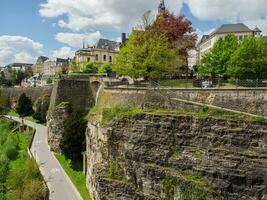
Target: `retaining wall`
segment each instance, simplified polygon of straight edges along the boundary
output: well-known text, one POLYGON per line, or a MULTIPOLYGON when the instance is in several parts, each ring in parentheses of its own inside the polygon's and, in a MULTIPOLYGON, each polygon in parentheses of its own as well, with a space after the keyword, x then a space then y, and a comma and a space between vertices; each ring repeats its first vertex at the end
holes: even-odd
POLYGON ((126 87, 122 88, 116 87, 111 88, 105 88, 99 97, 98 106, 103 107, 111 107, 115 105, 125 105, 141 107, 146 108, 164 108, 170 109, 179 108, 192 107, 192 105, 185 105, 184 103, 178 102, 171 100, 173 98, 178 98, 222 107, 231 109, 250 113, 263 115, 267 115, 267 88, 237 89, 173 89, 169 88, 159 89, 137 88, 128 88, 126 87))

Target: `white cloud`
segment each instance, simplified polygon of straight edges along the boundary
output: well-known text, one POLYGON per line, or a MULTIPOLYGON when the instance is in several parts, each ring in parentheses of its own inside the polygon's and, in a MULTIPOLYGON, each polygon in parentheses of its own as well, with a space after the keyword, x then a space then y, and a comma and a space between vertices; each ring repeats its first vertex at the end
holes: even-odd
POLYGON ((184 0, 188 5, 193 15, 200 19, 205 20, 225 20, 223 19, 230 20, 237 20, 235 19, 244 20, 255 20, 260 18, 263 16, 267 15, 267 8, 266 6, 267 0, 252 0, 254 1, 246 0, 191 0, 184 0))
MULTIPOLYGON (((39 12, 41 16, 46 17, 59 17, 58 25, 61 27, 68 28, 74 31, 79 31, 84 30, 89 31, 103 29, 108 30, 121 29, 123 30, 131 28, 141 17, 144 12, 152 9, 156 13, 159 1, 151 0, 136 0, 132 1, 128 0, 72 0, 47 0, 47 2, 41 5, 39 12), (67 20, 60 18, 64 15, 67 15, 67 20)), ((168 8, 172 11, 179 12, 182 6, 182 0, 166 0, 166 4, 168 8)))
POLYGON ((243 23, 247 24, 251 29, 255 29, 253 28, 258 27, 261 31, 262 29, 263 34, 267 34, 267 16, 264 16, 266 17, 256 20, 248 20, 243 23))
POLYGON ((75 53, 70 47, 65 47, 65 46, 57 50, 52 51, 52 56, 51 54, 52 59, 61 58, 73 58, 75 53))
POLYGON ((66 44, 67 44, 72 47, 78 48, 82 47, 83 43, 84 40, 85 44, 93 45, 94 44, 100 39, 101 35, 101 34, 98 30, 97 32, 89 33, 80 34, 76 33, 60 33, 56 34, 55 39, 60 42, 66 44))
POLYGON ((42 52, 43 45, 40 43, 34 41, 26 37, 19 36, 15 36, 3 35, 4 36, 0 36, 0 65, 5 65, 14 62, 25 62, 34 63, 36 59, 42 52))

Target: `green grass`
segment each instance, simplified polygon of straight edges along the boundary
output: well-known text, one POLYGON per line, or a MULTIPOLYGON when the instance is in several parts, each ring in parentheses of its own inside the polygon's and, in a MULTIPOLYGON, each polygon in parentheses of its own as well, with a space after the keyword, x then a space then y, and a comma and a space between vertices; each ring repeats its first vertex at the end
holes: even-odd
MULTIPOLYGON (((17 113, 13 110, 12 110, 6 114, 12 116, 16 117, 20 117, 18 113, 17 113)), ((25 119, 32 122, 37 123, 37 119, 36 121, 32 116, 28 116, 23 119, 25 119)))
POLYGON ((11 111, 6 114, 8 115, 16 117, 20 117, 18 116, 20 115, 13 110, 11 110, 11 111))
POLYGON ((193 85, 192 80, 164 80, 160 81, 160 86, 167 87, 185 88, 193 88, 193 85))
POLYGON ((59 154, 55 154, 56 157, 63 168, 68 175, 71 180, 76 187, 79 192, 84 200, 91 200, 89 193, 86 187, 86 177, 83 172, 82 165, 83 164, 77 164, 74 166, 73 167, 70 161, 71 160, 67 160, 64 155, 59 154))
POLYGON ((207 118, 220 119, 237 121, 258 122, 262 122, 267 120, 264 117, 260 116, 251 116, 240 114, 232 113, 232 112, 210 109, 206 107, 198 111, 193 111, 191 112, 183 110, 176 110, 154 109, 148 109, 144 110, 140 108, 132 107, 122 107, 116 106, 112 108, 107 108, 103 109, 102 114, 102 124, 106 124, 115 118, 121 118, 132 115, 140 114, 157 115, 161 116, 165 115, 176 116, 190 116, 198 118, 207 118))
POLYGON ((143 113, 142 109, 138 108, 133 108, 125 106, 123 107, 116 106, 112 108, 107 108, 103 109, 102 116, 102 123, 105 124, 109 122, 116 117, 119 118, 123 118, 125 116, 133 115, 143 113))
POLYGON ((18 136, 19 146, 19 154, 16 160, 10 162, 9 167, 10 167, 10 171, 14 171, 19 170, 24 166, 27 159, 29 158, 28 155, 27 151, 30 137, 29 133, 18 133, 17 136, 18 136))

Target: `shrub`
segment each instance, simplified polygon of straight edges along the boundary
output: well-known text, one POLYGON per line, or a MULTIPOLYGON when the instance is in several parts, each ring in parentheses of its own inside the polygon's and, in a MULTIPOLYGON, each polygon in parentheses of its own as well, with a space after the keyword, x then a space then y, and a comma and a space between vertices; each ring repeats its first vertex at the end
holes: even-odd
POLYGON ((46 82, 46 84, 50 85, 51 84, 53 83, 53 80, 49 77, 46 82))
POLYGON ((24 182, 25 186, 24 187, 28 189, 25 189, 22 195, 22 200, 31 200, 29 199, 36 200, 41 200, 45 199, 46 195, 47 194, 46 189, 42 181, 32 180, 27 180, 24 182))
POLYGON ((32 107, 32 103, 31 99, 27 97, 25 93, 23 93, 20 97, 18 101, 18 105, 16 109, 16 111, 21 117, 30 116, 34 112, 32 107))
POLYGON ((112 70, 112 66, 109 64, 104 64, 99 68, 98 72, 101 73, 110 73, 114 70, 112 70))
POLYGON ((98 70, 97 66, 93 63, 85 63, 84 65, 83 63, 82 72, 85 73, 97 73, 98 71, 98 70))

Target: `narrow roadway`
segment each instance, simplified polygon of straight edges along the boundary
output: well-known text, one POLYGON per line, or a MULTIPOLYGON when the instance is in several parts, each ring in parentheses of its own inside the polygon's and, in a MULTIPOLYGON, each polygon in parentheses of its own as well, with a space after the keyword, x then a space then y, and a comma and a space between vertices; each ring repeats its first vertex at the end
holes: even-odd
MULTIPOLYGON (((31 149, 32 154, 39 165, 40 170, 47 184, 50 191, 50 200, 82 200, 82 198, 77 190, 70 180, 66 175, 59 163, 50 150, 47 141, 47 127, 30 121, 24 120, 24 124, 36 129, 36 132, 31 149)), ((10 116, 6 116, 6 117, 18 122, 22 123, 22 119, 17 117, 10 116)))

